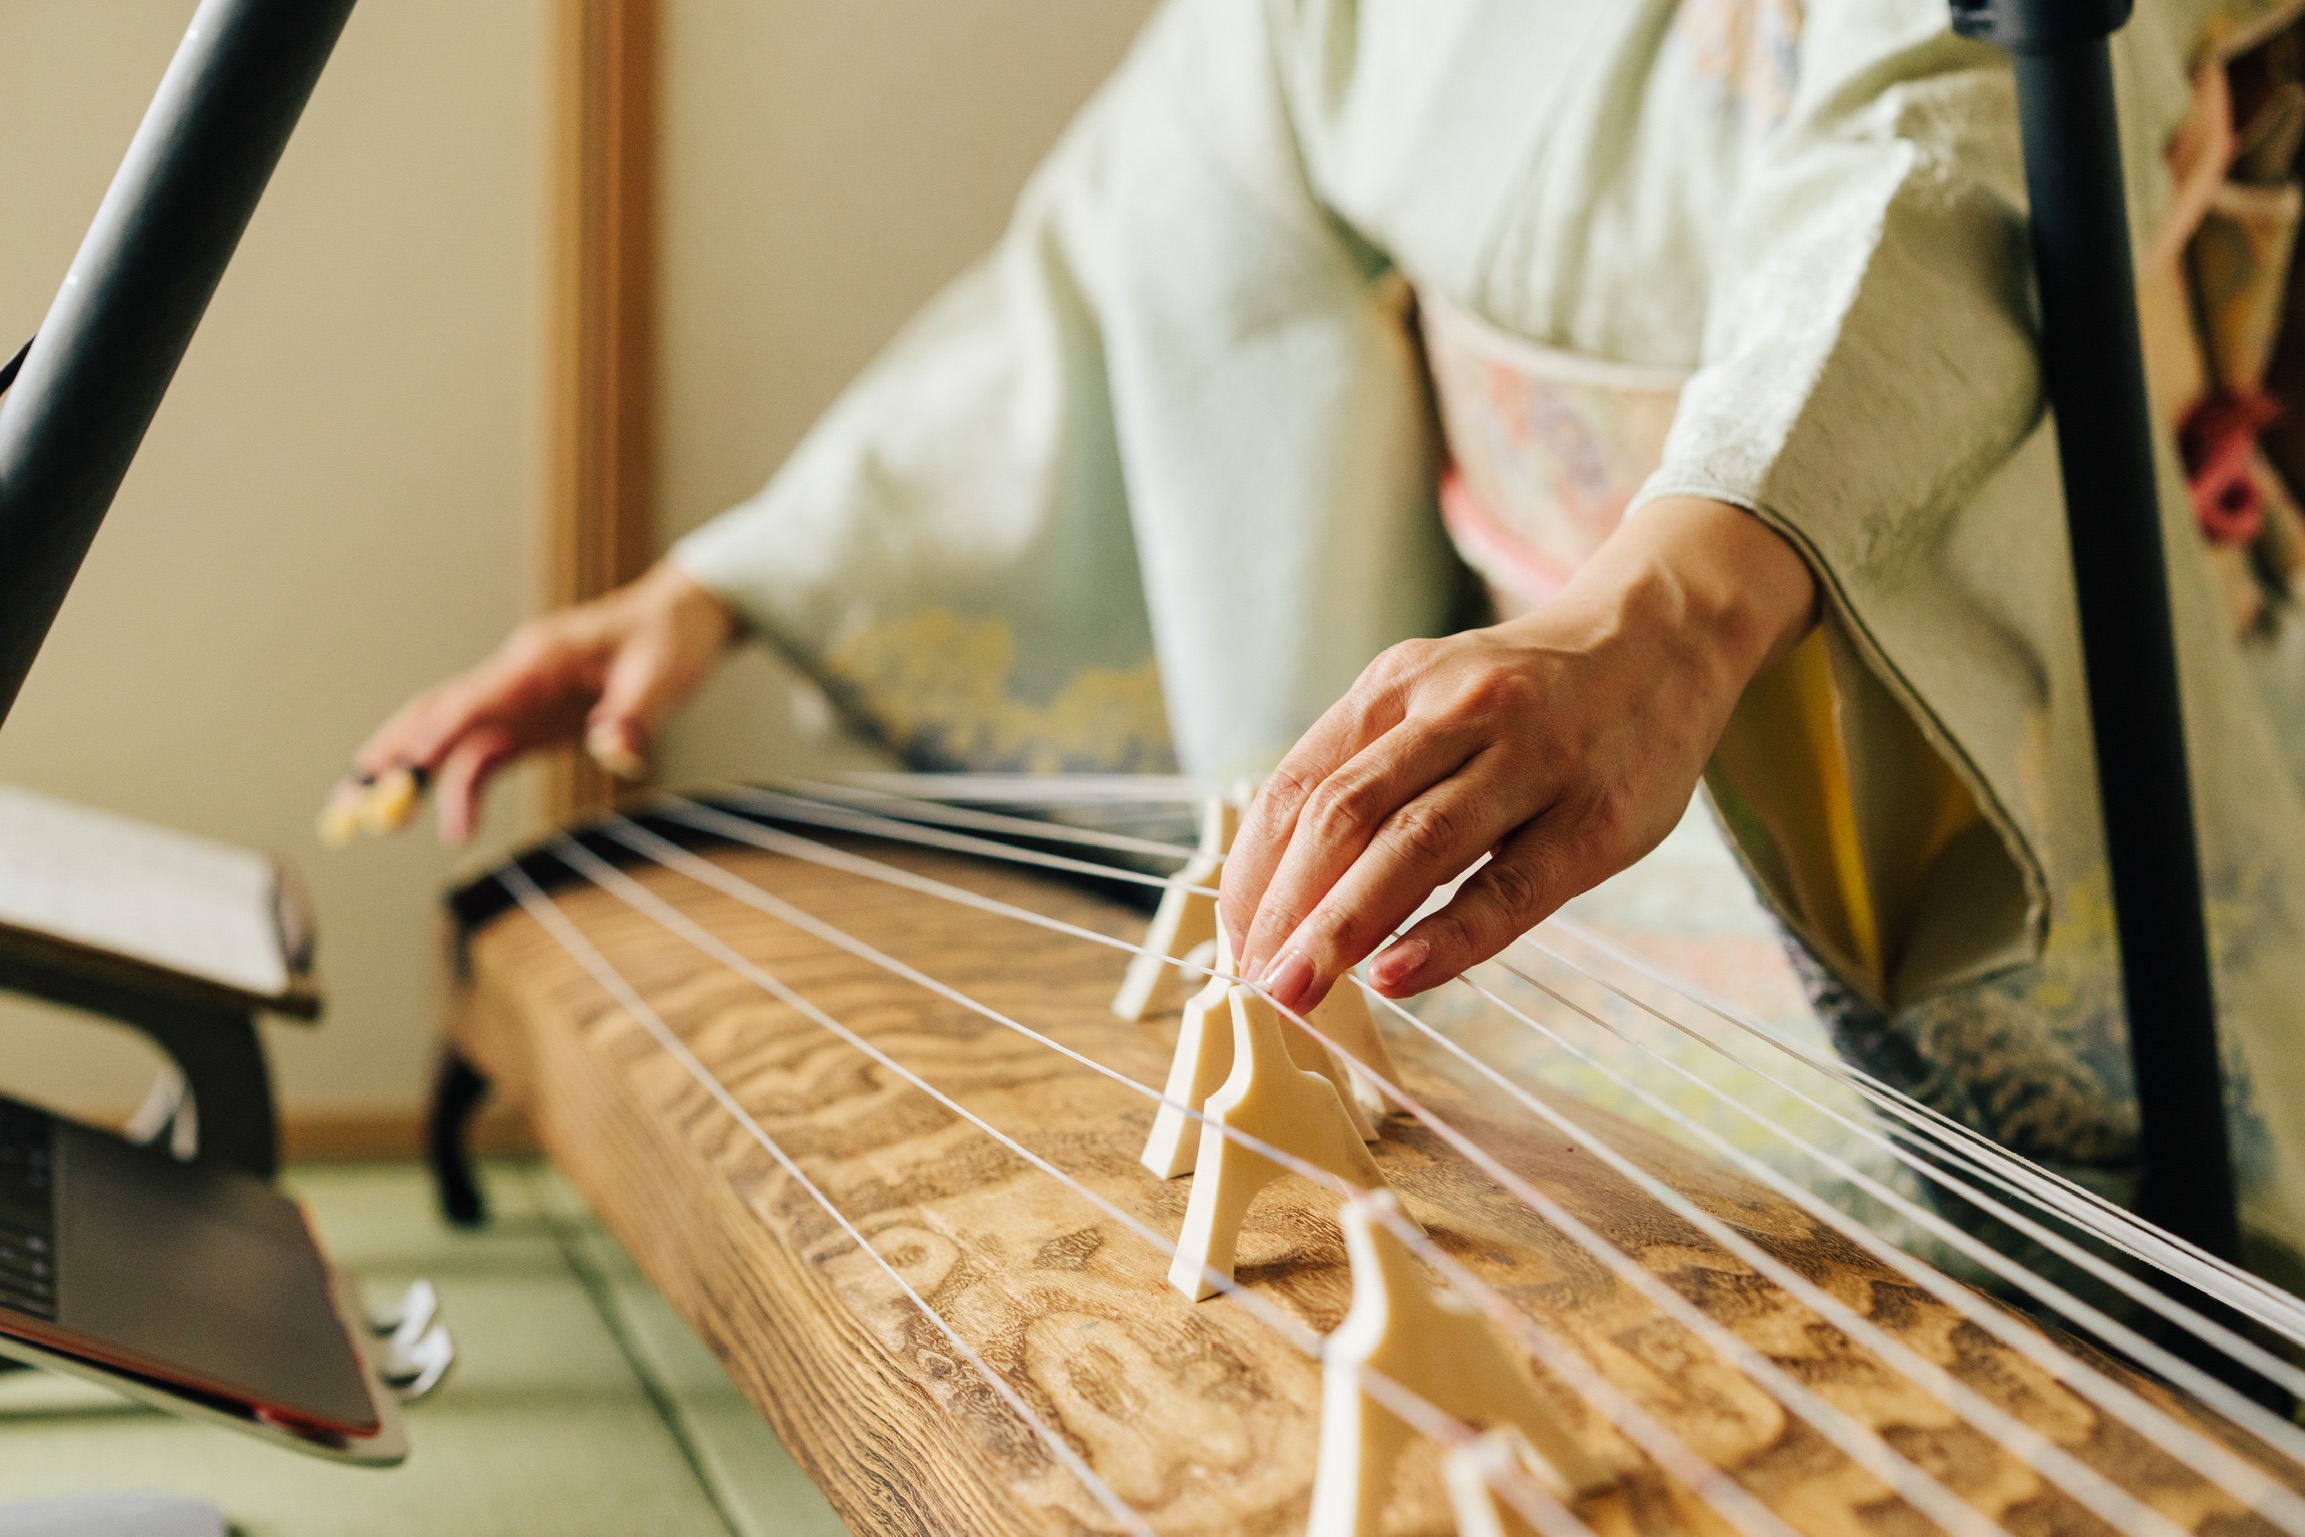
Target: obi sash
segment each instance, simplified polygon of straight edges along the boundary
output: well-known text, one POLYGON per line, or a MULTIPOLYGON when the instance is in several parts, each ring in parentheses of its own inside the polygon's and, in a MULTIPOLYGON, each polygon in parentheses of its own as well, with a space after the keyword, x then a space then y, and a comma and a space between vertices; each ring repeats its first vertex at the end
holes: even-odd
POLYGON ((1511 335, 1441 300, 1421 295, 1419 309, 1430 368, 1449 451, 1439 496, 1444 523, 1459 553, 1488 584, 1501 614, 1519 613, 1550 598, 1617 527, 1637 490, 1658 466, 1686 372, 1619 364, 1554 349, 1511 335))

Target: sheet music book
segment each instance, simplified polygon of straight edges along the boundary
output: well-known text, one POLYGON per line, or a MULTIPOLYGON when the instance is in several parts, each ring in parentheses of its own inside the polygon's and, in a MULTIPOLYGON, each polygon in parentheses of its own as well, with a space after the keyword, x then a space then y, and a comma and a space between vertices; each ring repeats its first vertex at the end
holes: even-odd
POLYGON ((217 984, 260 1000, 281 999, 293 990, 306 961, 283 903, 282 870, 268 855, 0 784, 0 936, 8 930, 104 952, 144 966, 217 984))

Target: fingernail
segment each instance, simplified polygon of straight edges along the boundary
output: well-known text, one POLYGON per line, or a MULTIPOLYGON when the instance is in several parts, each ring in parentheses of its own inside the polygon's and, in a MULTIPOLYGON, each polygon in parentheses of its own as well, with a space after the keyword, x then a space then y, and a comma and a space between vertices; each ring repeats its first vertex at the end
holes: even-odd
POLYGON ((1263 975, 1261 983, 1276 1005, 1284 1009, 1294 1009, 1302 997, 1309 991, 1317 975, 1311 959, 1301 951, 1291 950, 1282 954, 1263 975))
POLYGON ((1380 990, 1388 993, 1406 983, 1422 969, 1430 957, 1430 945, 1424 938, 1412 937, 1400 941, 1383 952, 1370 964, 1370 982, 1380 990))
POLYGON ((616 778, 630 781, 645 778, 648 770, 645 761, 632 747, 629 731, 617 725, 605 724, 591 728, 587 738, 587 752, 601 768, 616 778))

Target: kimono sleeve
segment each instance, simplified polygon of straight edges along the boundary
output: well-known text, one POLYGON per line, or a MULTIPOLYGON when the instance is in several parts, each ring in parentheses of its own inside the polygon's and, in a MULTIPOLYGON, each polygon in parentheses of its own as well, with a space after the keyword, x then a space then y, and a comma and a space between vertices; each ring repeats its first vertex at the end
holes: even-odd
MULTIPOLYGON (((2090 901, 2083 872, 2102 867, 2094 804, 2084 798, 2089 753, 2064 505, 2038 365, 2019 130, 2007 56, 1949 34, 1941 7, 1901 0, 1843 0, 1811 10, 1794 110, 1757 162, 1717 265, 1703 364, 1685 392, 1660 471, 1642 495, 1705 495, 1748 507, 1802 550, 1824 593, 1824 630, 1808 657, 1810 709, 1790 678, 1763 679, 1734 717, 1709 781, 1744 821, 1737 840, 1796 929, 1833 930, 1824 907, 1767 874, 1801 843, 1840 845, 1848 908, 1868 910, 1845 976, 1874 1001, 1897 1004, 2023 964, 2042 950, 2052 911, 2090 901), (1757 809, 1778 764, 1797 756, 1786 721, 1815 720, 1824 778, 1846 777, 1846 793, 1771 817, 1757 809)), ((2162 175, 2158 149, 2186 98, 2183 54, 2148 11, 2115 43, 2134 224, 2150 218, 2162 175)), ((2182 485, 2161 442, 2163 514, 2183 566, 2182 485)))
POLYGON ((1781 914, 1848 984, 1875 1002, 1899 1002, 2024 961, 2046 927, 2046 808, 2029 795, 2024 755, 2047 705, 2042 637, 2009 617, 2029 608, 2036 626, 2058 606, 2036 600, 2068 567, 2053 480, 2041 483, 2041 387, 2031 309, 2019 138, 2006 56, 1949 35, 1941 7, 1862 0, 1811 9, 1792 113, 1759 152, 1716 262, 1702 365, 1684 392, 1660 469, 1642 495, 1702 495, 1748 507, 1803 551, 1825 596, 1823 633, 1747 691, 1707 775, 1717 803, 1781 914), (1979 530, 2005 541, 1993 561, 1977 561, 1979 530))
POLYGON ((1716 264, 1702 366, 1688 386, 1660 469, 1643 498, 1690 490, 1723 497, 1799 527, 1869 528, 1892 544, 1956 510, 2028 434, 2041 409, 2023 218, 2021 157, 2008 64, 1998 50, 1950 36, 1937 5, 1838 4, 1811 10, 1794 108, 1751 173, 1716 264))
POLYGON ((1139 769, 1167 766, 1224 776, 1268 767, 1386 644, 1442 626, 1457 580, 1431 505, 1433 467, 1418 364, 1386 265, 1345 238, 1308 189, 1277 81, 1269 7, 1249 0, 1172 0, 1032 180, 999 247, 931 304, 847 391, 762 494, 681 542, 672 558, 828 683, 834 695, 921 764, 972 768, 1139 769))

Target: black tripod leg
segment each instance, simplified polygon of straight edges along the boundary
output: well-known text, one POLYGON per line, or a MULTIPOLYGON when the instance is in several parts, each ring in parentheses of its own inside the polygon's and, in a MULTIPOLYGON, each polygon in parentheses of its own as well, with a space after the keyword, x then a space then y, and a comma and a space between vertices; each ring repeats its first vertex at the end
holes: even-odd
POLYGON ((444 1047, 435 1077, 427 1123, 427 1155, 441 1208, 448 1221, 459 1226, 476 1226, 486 1221, 486 1204, 475 1177, 469 1146, 470 1121, 490 1088, 485 1077, 453 1047, 444 1047))

